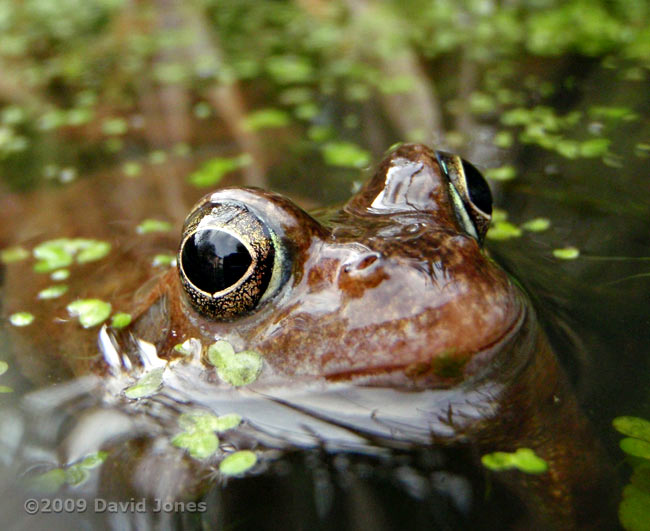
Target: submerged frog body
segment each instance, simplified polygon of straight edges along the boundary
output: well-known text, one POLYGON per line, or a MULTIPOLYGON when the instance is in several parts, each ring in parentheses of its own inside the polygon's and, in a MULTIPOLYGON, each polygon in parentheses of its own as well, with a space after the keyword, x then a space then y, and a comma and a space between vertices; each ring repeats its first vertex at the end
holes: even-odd
MULTIPOLYGON (((401 145, 378 166, 375 176, 341 208, 308 214, 282 196, 256 189, 228 188, 209 194, 196 204, 185 221, 176 265, 140 293, 132 324, 120 331, 105 327, 100 334, 101 356, 93 362, 94 371, 121 378, 170 364, 162 393, 220 413, 238 412, 246 421, 245 437, 261 447, 320 446, 336 451, 364 448, 470 445, 477 460, 484 453, 530 448, 548 464, 548 471, 534 476, 515 471, 496 474, 494 479, 514 489, 528 507, 538 525, 571 528, 599 523, 590 505, 604 502, 607 486, 599 449, 538 323, 528 298, 481 246, 492 213, 489 188, 475 168, 458 157, 419 145, 401 145), (225 377, 209 352, 227 344, 231 360, 241 352, 260 362, 243 376, 225 377), (190 345, 179 355, 177 345, 190 345)), ((88 371, 88 360, 81 360, 75 370, 88 371)))

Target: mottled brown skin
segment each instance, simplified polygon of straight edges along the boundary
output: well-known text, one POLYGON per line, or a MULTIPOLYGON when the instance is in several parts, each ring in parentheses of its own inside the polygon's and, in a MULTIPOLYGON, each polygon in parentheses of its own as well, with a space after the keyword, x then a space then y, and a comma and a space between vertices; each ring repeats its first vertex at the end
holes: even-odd
MULTIPOLYGON (((290 386, 310 381, 396 388, 415 393, 435 389, 482 389, 477 408, 485 413, 471 419, 452 408, 439 412, 439 419, 453 428, 452 436, 430 435, 433 445, 472 444, 478 460, 483 453, 529 447, 548 462, 549 472, 532 476, 517 471, 488 474, 509 485, 526 502, 538 527, 564 529, 605 526, 598 518, 614 500, 607 500, 609 485, 599 448, 524 293, 490 257, 475 239, 465 233, 455 213, 446 177, 442 175, 433 150, 421 145, 403 145, 388 155, 369 182, 340 209, 324 211, 311 216, 280 195, 255 189, 230 188, 214 192, 200 203, 229 200, 245 204, 278 236, 285 259, 285 281, 276 293, 253 311, 218 321, 198 314, 193 308, 174 267, 138 294, 134 324, 119 334, 140 336, 156 345, 160 357, 175 358, 174 345, 196 336, 206 345, 220 338, 229 341, 237 351, 253 348, 265 358, 264 370, 253 387, 272 385, 290 386)), ((77 373, 88 371, 108 372, 101 358, 67 359, 77 373)))

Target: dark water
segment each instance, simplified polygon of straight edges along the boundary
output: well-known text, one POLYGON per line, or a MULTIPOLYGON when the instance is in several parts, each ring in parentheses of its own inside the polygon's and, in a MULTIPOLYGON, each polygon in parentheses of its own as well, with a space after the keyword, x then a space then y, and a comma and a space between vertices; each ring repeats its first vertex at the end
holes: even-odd
MULTIPOLYGON (((285 529, 505 528, 526 525, 526 507, 478 467, 472 444, 442 449, 358 441, 352 436, 341 445, 295 449, 302 420, 269 420, 265 433, 243 433, 233 446, 259 437, 266 458, 250 477, 226 480, 210 478, 210 472, 155 437, 174 423, 187 404, 188 396, 166 395, 149 407, 125 409, 104 381, 73 379, 68 352, 83 344, 77 357, 96 355, 97 328, 72 337, 53 336, 44 321, 68 318, 61 304, 27 308, 51 281, 30 271, 33 262, 6 264, 2 270, 0 350, 10 366, 2 382, 15 390, 2 396, 2 510, 15 529, 83 527, 142 528, 204 527, 285 529), (111 451, 108 460, 82 485, 34 498, 86 499, 90 508, 97 498, 139 501, 142 497, 205 501, 206 511, 84 513, 24 515, 24 480, 82 457, 92 445, 93 434, 111 451), (21 309, 33 311, 37 318, 25 339, 16 340, 7 316, 21 309), (277 439, 291 442, 289 451, 277 439)), ((443 121, 462 129, 463 139, 426 129, 420 140, 460 153, 482 169, 512 165, 516 179, 493 183, 496 206, 508 212, 508 220, 518 225, 539 216, 550 219, 550 229, 505 240, 487 240, 490 252, 526 289, 585 410, 619 475, 612 482, 612 496, 616 498, 629 475, 611 420, 620 415, 650 416, 648 345, 650 341, 650 183, 647 168, 650 135, 648 81, 623 77, 623 68, 606 68, 593 60, 568 56, 547 61, 521 60, 522 76, 534 74, 557 89, 542 101, 560 116, 578 110, 588 117, 567 128, 566 137, 583 139, 603 130, 611 143, 604 156, 574 159, 517 138, 517 125, 512 146, 499 148, 491 141, 502 127, 498 109, 473 115, 461 91, 442 83, 439 103, 443 121), (609 105, 629 108, 637 116, 630 120, 602 118, 589 109, 609 105), (576 246, 581 254, 575 261, 554 258, 553 249, 576 246)), ((319 144, 309 139, 308 126, 295 120, 280 128, 239 134, 220 118, 189 119, 190 135, 160 133, 159 129, 179 116, 168 110, 158 113, 128 112, 131 125, 145 119, 145 129, 132 128, 118 154, 107 152, 101 141, 60 132, 34 138, 34 149, 5 163, 0 208, 0 248, 21 244, 30 251, 39 242, 62 236, 104 239, 114 245, 109 263, 74 268, 67 297, 111 297, 115 308, 126 309, 136 287, 161 270, 150 265, 154 254, 174 251, 182 220, 192 203, 211 188, 192 187, 185 179, 203 162, 217 156, 235 155, 254 147, 254 164, 226 175, 219 185, 262 185, 289 195, 308 208, 346 199, 366 175, 354 168, 327 164, 319 144), (167 219, 173 226, 169 233, 135 237, 133 227, 146 218, 167 219), (65 167, 75 167, 76 182, 61 184, 42 178, 44 165, 57 163, 54 180, 66 180, 65 167), (126 175, 124 163, 137 163, 137 175, 126 175)), ((376 163, 391 144, 409 139, 409 126, 416 130, 431 125, 432 101, 413 95, 351 103, 336 89, 318 97, 319 112, 310 125, 331 128, 334 137, 364 147, 376 163)), ((248 109, 281 106, 282 90, 244 84, 239 95, 248 109)), ((424 83, 454 70, 453 59, 421 63, 424 83)), ((188 400, 218 410, 216 399, 198 386, 188 400)), ((335 439, 336 427, 321 427, 316 421, 310 430, 324 429, 317 441, 335 439)), ((254 401, 246 417, 264 416, 254 401)))

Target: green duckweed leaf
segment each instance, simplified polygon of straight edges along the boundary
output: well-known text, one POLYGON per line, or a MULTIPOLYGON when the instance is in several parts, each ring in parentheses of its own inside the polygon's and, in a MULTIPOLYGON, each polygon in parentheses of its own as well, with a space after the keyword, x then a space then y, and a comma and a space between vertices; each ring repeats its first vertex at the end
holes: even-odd
POLYGON ((248 131, 257 131, 262 129, 283 127, 288 125, 290 121, 289 115, 281 109, 268 108, 256 111, 246 116, 243 122, 244 129, 248 131))
POLYGON ((18 327, 28 326, 33 322, 34 318, 33 314, 26 312, 16 312, 9 317, 9 320, 12 325, 18 327))
POLYGON ((65 269, 61 269, 54 271, 50 276, 51 280, 60 281, 65 280, 70 277, 69 276, 70 274, 69 270, 65 269))
POLYGON ((622 416, 614 419, 612 423, 614 428, 621 433, 628 436, 650 442, 650 421, 641 418, 630 416, 622 416))
POLYGON ((357 168, 362 168, 370 163, 371 157, 369 152, 350 142, 329 142, 322 147, 323 158, 326 164, 334 166, 357 168))
POLYGON ((219 440, 216 434, 211 431, 197 430, 184 432, 177 435, 171 441, 174 446, 188 450, 191 456, 197 459, 203 459, 211 456, 218 450, 219 440))
POLYGON ((140 163, 132 161, 130 161, 123 164, 122 170, 127 177, 136 177, 140 175, 142 171, 142 167, 140 163))
POLYGON ((235 354, 230 344, 224 341, 218 341, 209 347, 208 352, 208 359, 217 369, 218 376, 224 381, 234 386, 241 386, 249 384, 255 381, 261 372, 263 364, 263 360, 260 354, 254 351, 250 350, 243 351, 235 354))
POLYGON ((105 135, 110 136, 117 136, 124 135, 128 130, 128 125, 126 121, 122 118, 111 118, 103 121, 102 126, 102 131, 105 135))
POLYGON ((522 224, 521 227, 525 230, 532 232, 539 232, 546 231, 550 227, 551 223, 549 219, 541 217, 537 218, 534 218, 522 224))
POLYGON ((104 451, 100 451, 88 455, 77 465, 86 469, 91 469, 95 468, 99 466, 107 459, 108 453, 104 451))
POLYGON ((244 473, 255 465, 257 461, 257 457, 255 453, 249 450, 241 450, 233 453, 224 458, 219 465, 219 469, 222 474, 229 476, 233 476, 240 475, 244 473))
POLYGON ((7 372, 7 371, 9 367, 8 363, 4 361, 0 361, 0 375, 2 375, 7 372))
POLYGON ((166 152, 162 150, 154 150, 148 154, 148 159, 151 164, 156 165, 162 164, 166 162, 168 158, 168 156, 166 152))
POLYGON ((60 468, 55 468, 31 479, 29 483, 30 488, 45 493, 55 493, 61 488, 66 481, 66 474, 64 470, 60 468))
POLYGON ((79 248, 79 253, 76 258, 77 263, 81 264, 99 260, 105 257, 111 251, 111 246, 109 242, 94 240, 77 240, 79 248))
POLYGON ((67 305, 67 310, 72 317, 78 317, 81 326, 85 328, 90 328, 104 322, 109 316, 111 312, 111 304, 99 299, 79 299, 67 305))
POLYGON ((18 246, 13 246, 0 251, 0 261, 6 264, 17 262, 26 259, 30 254, 27 250, 22 247, 18 246))
POLYGON ((86 482, 90 476, 90 474, 88 470, 78 465, 72 465, 65 470, 65 482, 72 486, 77 486, 82 484, 86 482))
POLYGON ((513 134, 508 131, 501 131, 495 135, 493 142, 497 147, 503 148, 507 148, 511 147, 514 141, 513 134))
POLYGON ((487 468, 494 471, 500 471, 512 469, 517 469, 525 473, 532 474, 540 474, 546 472, 548 468, 546 461, 536 455, 533 450, 526 448, 518 448, 514 453, 504 452, 496 452, 484 455, 481 459, 482 464, 487 468))
POLYGON ((486 235, 487 238, 494 240, 505 240, 520 237, 522 233, 521 229, 514 225, 506 221, 499 221, 491 225, 486 235))
POLYGON ((650 460, 650 442, 644 440, 633 438, 623 438, 619 443, 621 450, 627 454, 632 456, 650 460))
POLYGON ((226 174, 251 164, 253 159, 249 154, 243 154, 238 156, 229 158, 223 157, 216 157, 206 162, 188 177, 188 181, 193 185, 197 187, 202 187, 213 186, 219 183, 226 174))
POLYGON ((154 267, 172 267, 175 263, 175 256, 170 254, 164 254, 156 254, 153 259, 152 263, 154 267))
POLYGON ((127 326, 131 323, 132 317, 129 313, 119 312, 113 315, 111 319, 111 327, 118 329, 123 328, 127 326))
POLYGON ((494 208, 492 214, 492 223, 497 223, 502 221, 506 221, 508 217, 508 213, 504 210, 499 208, 494 208))
POLYGON ((516 171, 514 167, 510 165, 506 165, 501 167, 495 168, 491 168, 485 171, 485 175, 487 178, 498 181, 505 181, 513 179, 516 175, 516 171))
POLYGON ((269 73, 278 83, 283 84, 299 83, 311 80, 313 73, 312 67, 308 59, 304 57, 296 55, 271 56, 266 62, 266 68, 269 73))
POLYGON ((64 238, 52 240, 44 242, 34 248, 33 253, 38 262, 34 265, 34 270, 39 273, 44 273, 53 271, 71 265, 75 254, 77 262, 81 264, 98 260, 106 256, 110 252, 111 246, 108 242, 97 240, 81 238, 72 239, 64 238))
POLYGON ((553 250, 553 257, 564 260, 571 260, 575 259, 579 257, 580 253, 579 249, 572 246, 568 246, 568 247, 556 249, 553 250))
POLYGON ((130 399, 138 399, 150 396, 156 393, 162 385, 164 367, 159 367, 149 371, 142 375, 136 383, 124 391, 125 396, 130 399))
POLYGON ((38 299, 52 299, 57 298, 65 294, 68 289, 68 285, 59 284, 61 285, 57 285, 51 286, 40 291, 37 296, 38 299))
POLYGON ((185 341, 174 346, 174 350, 185 356, 194 355, 199 355, 202 349, 202 345, 199 339, 195 338, 190 338, 185 341))
POLYGON ((179 424, 185 429, 189 431, 197 430, 202 431, 210 431, 223 432, 236 427, 241 423, 242 419, 240 415, 234 413, 218 416, 204 412, 192 412, 184 413, 179 419, 179 424))
POLYGON ((3 385, 0 385, 0 393, 12 393, 13 391, 13 389, 11 387, 3 385))
POLYGON ((170 222, 161 220, 153 219, 144 219, 136 228, 136 232, 139 234, 146 234, 156 232, 167 232, 172 229, 172 225, 170 222))
POLYGON ((650 531, 650 492, 640 488, 630 482, 623 490, 622 499, 619 505, 619 519, 622 527, 628 531, 650 531))

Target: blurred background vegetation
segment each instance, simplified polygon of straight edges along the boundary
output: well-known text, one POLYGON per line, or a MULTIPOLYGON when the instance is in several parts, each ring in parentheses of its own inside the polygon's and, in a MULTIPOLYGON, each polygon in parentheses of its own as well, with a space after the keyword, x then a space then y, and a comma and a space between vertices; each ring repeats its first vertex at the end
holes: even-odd
MULTIPOLYGON (((647 92, 602 86, 585 106, 575 105, 582 95, 581 79, 595 68, 607 69, 616 82, 643 83, 650 67, 650 7, 646 0, 339 0, 256 1, 252 0, 0 0, 0 173, 5 187, 22 190, 44 181, 68 182, 99 168, 118 163, 127 176, 138 177, 144 164, 161 164, 174 157, 192 157, 195 163, 211 160, 190 177, 195 186, 213 186, 228 172, 242 168, 244 184, 277 187, 308 195, 313 186, 293 174, 310 174, 323 163, 331 168, 321 199, 345 198, 357 173, 396 141, 420 141, 458 151, 483 166, 493 180, 510 180, 517 172, 505 155, 515 142, 533 145, 566 158, 601 158, 616 164, 611 135, 621 123, 638 121, 635 103, 647 106, 647 92)), ((633 149, 646 155, 650 146, 641 141, 633 149)))

